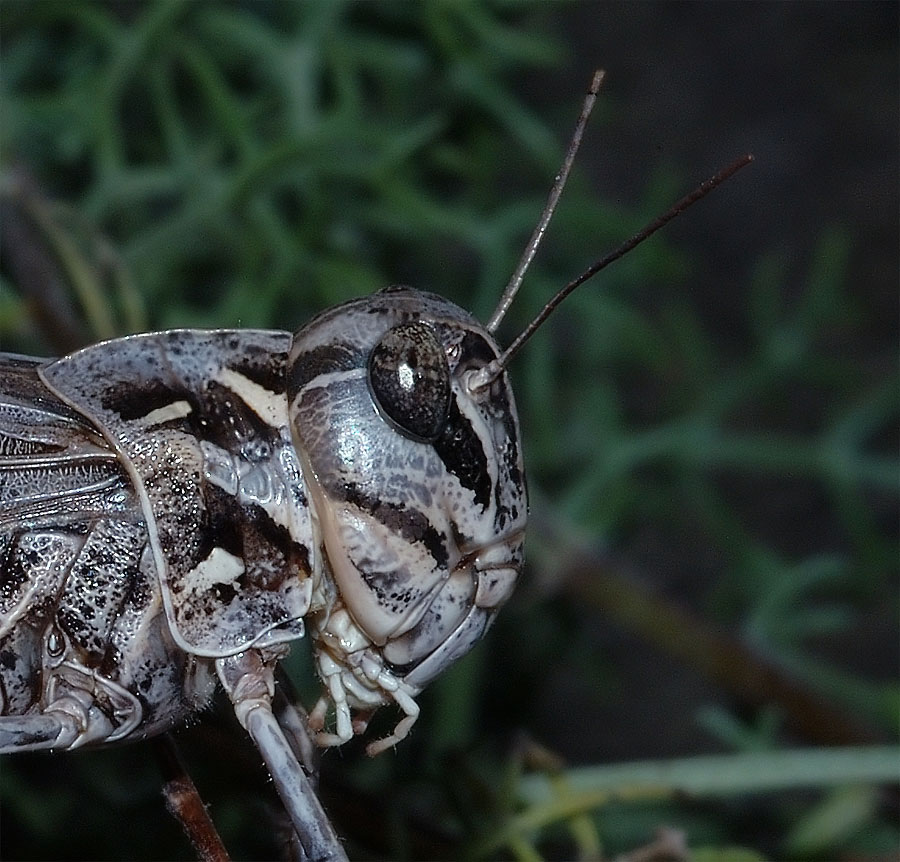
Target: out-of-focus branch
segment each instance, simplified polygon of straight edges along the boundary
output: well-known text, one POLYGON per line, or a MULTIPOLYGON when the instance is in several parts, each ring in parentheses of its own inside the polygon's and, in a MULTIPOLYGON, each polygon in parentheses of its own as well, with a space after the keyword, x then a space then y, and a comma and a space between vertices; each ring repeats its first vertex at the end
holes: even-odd
POLYGON ((49 238, 34 213, 35 208, 45 210, 45 204, 27 174, 21 171, 13 171, 6 175, 0 188, 0 218, 3 258, 12 278, 24 296, 41 332, 55 351, 65 353, 82 346, 89 340, 86 327, 81 324, 70 295, 65 269, 53 252, 49 238))
POLYGON ((756 706, 777 703, 782 709, 790 726, 805 739, 819 744, 834 745, 860 744, 883 741, 882 735, 865 721, 827 700, 803 681, 777 665, 771 658, 761 655, 738 638, 705 620, 689 609, 661 595, 606 558, 579 551, 574 554, 559 578, 562 591, 581 603, 586 602, 620 625, 687 663, 744 702, 756 706))

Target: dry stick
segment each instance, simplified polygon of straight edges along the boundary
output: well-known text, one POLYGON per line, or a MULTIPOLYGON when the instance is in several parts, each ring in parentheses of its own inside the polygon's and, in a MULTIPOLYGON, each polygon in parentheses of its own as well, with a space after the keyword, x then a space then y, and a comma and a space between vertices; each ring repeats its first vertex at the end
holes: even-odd
POLYGON ((858 745, 881 741, 883 736, 861 717, 830 701, 806 683, 738 639, 681 605, 668 599, 601 557, 578 552, 569 552, 570 563, 560 579, 565 590, 579 602, 600 610, 617 623, 691 666, 745 702, 756 705, 775 702, 783 708, 790 724, 807 740, 826 745, 858 745))
POLYGON ((163 793, 167 809, 180 823, 184 831, 202 862, 230 862, 230 858, 224 845, 191 778, 187 773, 174 741, 168 733, 153 739, 154 747, 164 780, 163 793))

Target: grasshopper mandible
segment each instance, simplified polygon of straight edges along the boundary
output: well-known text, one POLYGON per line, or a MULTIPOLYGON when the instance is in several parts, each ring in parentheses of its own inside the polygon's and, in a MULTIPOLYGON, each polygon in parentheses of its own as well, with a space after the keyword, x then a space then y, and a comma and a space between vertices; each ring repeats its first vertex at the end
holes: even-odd
POLYGON ((173 330, 109 340, 53 361, 0 354, 0 752, 71 748, 151 737, 178 725, 206 706, 219 684, 263 756, 309 858, 345 858, 307 782, 295 733, 286 732, 273 714, 274 672, 292 642, 308 634, 324 690, 307 723, 321 746, 340 745, 361 732, 377 707, 394 702, 404 715, 391 734, 367 746, 373 755, 404 739, 419 714, 415 699, 424 686, 475 645, 510 595, 522 571, 527 502, 515 404, 506 369, 511 358, 568 293, 655 231, 751 160, 740 158, 560 291, 504 352, 493 337, 540 242, 565 182, 603 76, 596 74, 543 216, 496 310, 486 326, 445 298, 397 286, 325 311, 296 333, 255 330, 173 330))

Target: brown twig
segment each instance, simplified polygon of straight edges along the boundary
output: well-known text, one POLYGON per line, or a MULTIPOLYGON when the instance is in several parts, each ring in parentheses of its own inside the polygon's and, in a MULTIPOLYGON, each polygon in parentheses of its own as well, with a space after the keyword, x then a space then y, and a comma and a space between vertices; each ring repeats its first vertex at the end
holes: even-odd
POLYGON ((684 661, 746 703, 757 706, 775 702, 781 706, 791 727, 809 741, 829 745, 852 745, 881 741, 881 736, 867 723, 826 699, 804 682, 736 637, 705 620, 687 608, 663 596, 633 576, 595 555, 578 552, 560 578, 564 590, 582 603, 587 602, 627 629, 684 661))
POLYGON ((153 739, 156 755, 165 781, 163 791, 167 810, 178 820, 196 852, 201 862, 231 862, 225 847, 191 778, 187 773, 174 741, 168 733, 153 739))

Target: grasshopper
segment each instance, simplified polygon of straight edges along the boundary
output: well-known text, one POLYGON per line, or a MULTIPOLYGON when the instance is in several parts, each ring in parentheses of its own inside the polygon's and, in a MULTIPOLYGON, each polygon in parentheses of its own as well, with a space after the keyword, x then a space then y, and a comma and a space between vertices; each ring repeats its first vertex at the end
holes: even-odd
POLYGON ((108 340, 55 360, 0 354, 0 752, 74 748, 149 738, 181 724, 204 708, 221 685, 268 767, 309 859, 346 858, 304 772, 302 720, 278 721, 273 708, 276 667, 294 641, 309 636, 324 692, 308 716, 308 727, 321 747, 339 745, 364 731, 373 711, 393 702, 403 715, 390 735, 368 743, 372 756, 402 741, 416 720, 420 691, 479 641, 521 577, 527 509, 524 466, 515 403, 506 368, 511 358, 567 294, 654 232, 751 160, 737 160, 559 292, 506 350, 493 337, 537 248, 564 185, 603 76, 596 74, 542 219, 488 324, 439 296, 399 285, 327 310, 295 333, 263 330, 172 330, 108 340))

